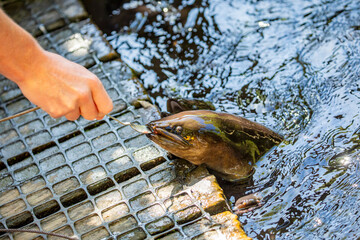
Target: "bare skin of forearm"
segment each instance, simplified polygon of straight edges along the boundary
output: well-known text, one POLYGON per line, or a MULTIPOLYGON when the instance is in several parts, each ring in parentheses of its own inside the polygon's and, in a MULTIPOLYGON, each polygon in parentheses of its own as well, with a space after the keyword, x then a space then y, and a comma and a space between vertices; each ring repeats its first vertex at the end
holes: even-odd
POLYGON ((0 48, 0 73, 5 75, 12 80, 17 83, 22 81, 22 79, 26 79, 25 75, 28 69, 32 67, 31 65, 32 61, 32 56, 42 54, 41 48, 32 36, 21 28, 16 24, 0 9, 0 37, 1 41, 0 48))
POLYGON ((85 68, 58 55, 44 50, 36 41, 33 37, 14 22, 0 9, 0 73, 11 80, 17 83, 24 95, 32 102, 40 107, 54 118, 65 116, 68 120, 75 120, 81 115, 87 120, 101 119, 112 110, 112 102, 101 82, 95 75, 85 68))

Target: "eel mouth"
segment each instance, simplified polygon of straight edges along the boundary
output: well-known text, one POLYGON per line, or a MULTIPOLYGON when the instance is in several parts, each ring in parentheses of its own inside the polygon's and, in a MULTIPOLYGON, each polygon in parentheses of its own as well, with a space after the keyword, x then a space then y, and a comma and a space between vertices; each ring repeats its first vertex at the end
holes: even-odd
POLYGON ((145 135, 156 142, 158 142, 168 144, 173 144, 178 145, 185 148, 191 146, 191 143, 190 143, 181 136, 179 135, 168 131, 163 128, 157 126, 152 124, 147 125, 147 126, 150 130, 152 132, 145 135))

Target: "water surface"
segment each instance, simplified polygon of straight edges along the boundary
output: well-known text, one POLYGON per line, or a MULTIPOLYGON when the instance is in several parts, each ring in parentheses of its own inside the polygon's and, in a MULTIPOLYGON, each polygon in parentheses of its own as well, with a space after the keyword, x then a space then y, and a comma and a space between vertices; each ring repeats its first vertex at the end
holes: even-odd
POLYGON ((360 154, 359 122, 360 101, 360 0, 311 0, 307 1, 281 0, 206 0, 154 1, 138 1, 114 1, 102 2, 102 10, 109 17, 98 23, 107 34, 107 38, 128 65, 140 74, 140 78, 156 104, 164 111, 167 97, 201 98, 212 101, 219 110, 239 115, 258 122, 284 135, 287 141, 271 151, 259 161, 253 179, 254 185, 245 187, 245 193, 260 192, 264 199, 264 206, 239 217, 247 234, 255 239, 357 239, 360 235, 360 171, 359 167, 360 154))

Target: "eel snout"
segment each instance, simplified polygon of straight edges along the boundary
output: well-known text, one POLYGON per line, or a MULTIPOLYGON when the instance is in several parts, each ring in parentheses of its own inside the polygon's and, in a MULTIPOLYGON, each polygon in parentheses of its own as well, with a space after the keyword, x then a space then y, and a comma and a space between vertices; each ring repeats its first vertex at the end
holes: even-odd
POLYGON ((152 140, 158 143, 163 142, 178 144, 185 147, 186 146, 190 146, 191 144, 180 135, 177 134, 170 131, 165 128, 154 122, 150 122, 150 123, 146 125, 151 132, 146 135, 152 140))

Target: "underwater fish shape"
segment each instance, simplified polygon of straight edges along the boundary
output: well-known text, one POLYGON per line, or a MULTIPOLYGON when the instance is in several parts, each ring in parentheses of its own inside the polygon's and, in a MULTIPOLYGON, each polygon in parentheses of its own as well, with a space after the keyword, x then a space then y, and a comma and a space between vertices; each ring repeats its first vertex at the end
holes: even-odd
POLYGON ((149 123, 147 125, 151 132, 147 137, 169 152, 176 156, 184 159, 196 165, 203 164, 215 172, 215 174, 227 181, 233 182, 237 182, 247 178, 253 174, 254 168, 254 163, 270 149, 280 143, 284 139, 280 135, 260 124, 235 115, 207 110, 191 110, 189 111, 183 111, 149 123))

